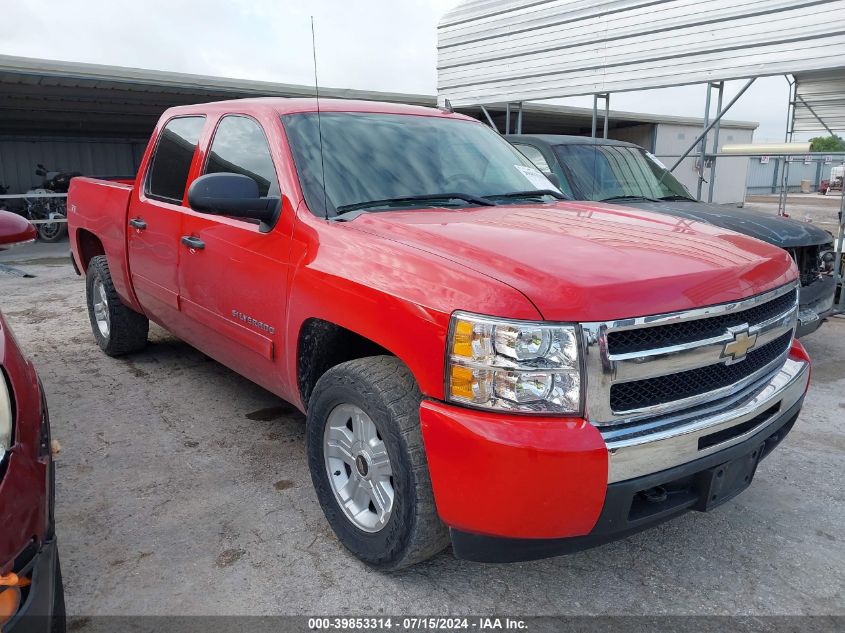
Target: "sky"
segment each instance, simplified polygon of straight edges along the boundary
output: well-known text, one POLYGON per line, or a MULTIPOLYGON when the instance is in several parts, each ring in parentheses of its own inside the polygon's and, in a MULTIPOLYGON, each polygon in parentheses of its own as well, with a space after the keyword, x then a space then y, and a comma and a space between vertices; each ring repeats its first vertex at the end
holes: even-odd
MULTIPOLYGON (((455 0, 301 0, 108 0, 6 0, 3 4, 3 31, 0 37, 0 54, 302 84, 314 84, 310 15, 315 17, 319 84, 323 86, 431 94, 436 92, 436 26, 441 16, 459 2, 455 0)), ((755 141, 783 142, 789 87, 781 76, 758 79, 725 118, 760 122, 755 141)), ((697 86, 614 94, 611 98, 611 109, 648 113, 703 117, 706 86, 697 86)), ((577 97, 554 102, 591 107, 592 97, 577 97)), ((745 82, 739 81, 726 84, 726 103, 745 82)))

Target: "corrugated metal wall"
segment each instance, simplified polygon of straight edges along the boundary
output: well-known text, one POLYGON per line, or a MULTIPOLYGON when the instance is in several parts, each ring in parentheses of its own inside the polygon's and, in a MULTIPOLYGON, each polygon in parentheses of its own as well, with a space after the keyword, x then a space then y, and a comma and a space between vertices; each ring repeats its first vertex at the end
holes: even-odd
POLYGON ((41 163, 51 170, 78 171, 86 175, 99 176, 134 175, 146 146, 147 141, 127 141, 43 138, 34 137, 27 139, 0 139, 0 184, 9 187, 9 193, 21 193, 35 186, 40 186, 42 179, 34 174, 37 163, 41 163))
POLYGON ((845 32, 842 28, 845 0, 706 0, 473 0, 461 4, 444 16, 438 27, 438 97, 441 102, 448 97, 455 106, 509 101, 513 102, 672 86, 720 80, 842 67, 845 56, 845 32))
MULTIPOLYGON (((823 119, 825 125, 833 131, 845 132, 845 68, 834 71, 796 74, 795 78, 797 85, 797 95, 795 111, 795 121, 794 132, 816 132, 824 129, 817 118, 823 119)), ((838 20, 845 21, 845 15, 839 15, 838 20)))
MULTIPOLYGON (((752 195, 774 194, 780 191, 782 166, 784 159, 771 157, 768 163, 762 163, 760 158, 750 158, 747 185, 747 194, 752 195)), ((809 180, 812 184, 812 191, 817 191, 821 180, 829 179, 832 166, 845 164, 845 156, 836 155, 830 164, 825 164, 824 160, 815 160, 807 165, 801 156, 794 157, 789 168, 789 192, 799 192, 801 180, 809 180)))

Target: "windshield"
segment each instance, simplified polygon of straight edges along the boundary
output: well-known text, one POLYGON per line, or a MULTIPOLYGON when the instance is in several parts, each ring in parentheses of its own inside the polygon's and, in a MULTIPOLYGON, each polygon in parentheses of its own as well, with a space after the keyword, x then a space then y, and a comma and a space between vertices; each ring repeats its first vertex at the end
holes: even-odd
POLYGON ((562 168, 577 198, 594 201, 624 198, 668 199, 679 198, 694 199, 686 188, 656 158, 641 148, 611 145, 559 145, 554 148, 562 168))
MULTIPOLYGON (((318 217, 326 215, 322 182, 322 165, 325 164, 325 195, 329 216, 350 208, 368 208, 367 202, 378 201, 382 203, 371 207, 404 208, 440 206, 466 207, 485 202, 478 199, 555 188, 526 158, 490 128, 478 122, 438 117, 388 114, 331 112, 321 114, 319 130, 316 113, 302 113, 283 116, 283 121, 307 204, 318 217), (320 134, 322 134, 323 153, 321 161, 320 134), (446 194, 462 194, 458 198, 446 194), (442 193, 443 199, 433 199, 442 193)), ((494 199, 496 203, 516 201, 511 198, 494 199)))

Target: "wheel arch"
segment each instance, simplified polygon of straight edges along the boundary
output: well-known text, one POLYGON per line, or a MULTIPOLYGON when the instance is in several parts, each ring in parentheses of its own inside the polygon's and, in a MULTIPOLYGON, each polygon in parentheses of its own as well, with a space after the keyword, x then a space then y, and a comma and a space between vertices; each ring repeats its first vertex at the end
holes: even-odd
POLYGON ((105 248, 101 239, 95 233, 83 228, 77 229, 75 237, 78 255, 78 263, 81 273, 84 275, 87 271, 88 266, 93 258, 97 256, 106 255, 105 248))
POLYGON ((296 347, 296 383, 303 407, 306 409, 313 390, 319 378, 332 368, 344 362, 370 356, 385 355, 395 356, 397 355, 367 337, 327 320, 312 317, 305 320, 300 327, 296 347))

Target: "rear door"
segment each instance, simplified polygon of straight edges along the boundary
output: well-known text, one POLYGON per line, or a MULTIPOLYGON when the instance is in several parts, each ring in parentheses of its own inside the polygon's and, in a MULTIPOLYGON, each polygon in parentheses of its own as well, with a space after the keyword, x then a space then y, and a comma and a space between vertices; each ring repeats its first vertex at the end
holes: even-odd
POLYGON ((197 155, 198 142, 206 121, 205 116, 179 116, 169 120, 161 130, 142 181, 138 182, 130 204, 127 230, 129 267, 134 290, 147 315, 170 328, 178 328, 180 319, 178 266, 181 253, 180 242, 186 185, 197 155))
MULTIPOLYGON (((275 227, 268 232, 261 232, 258 222, 206 214, 187 209, 184 215, 182 252, 179 270, 182 311, 196 329, 189 341, 202 351, 272 391, 279 393, 282 343, 286 303, 292 210, 288 204, 275 227)), ((222 172, 243 174, 255 180, 263 197, 281 197, 277 168, 265 128, 282 124, 269 118, 263 126, 256 118, 241 114, 227 114, 219 119, 202 159, 200 174, 222 172)))

